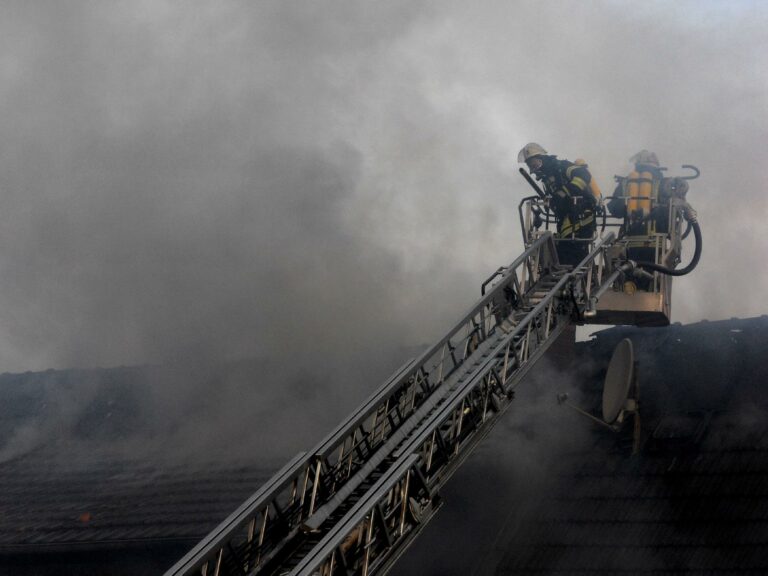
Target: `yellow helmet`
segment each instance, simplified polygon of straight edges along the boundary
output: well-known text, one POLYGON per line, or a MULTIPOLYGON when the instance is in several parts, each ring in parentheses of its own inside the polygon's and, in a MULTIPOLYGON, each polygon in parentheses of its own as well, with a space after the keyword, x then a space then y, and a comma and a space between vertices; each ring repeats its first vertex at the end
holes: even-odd
POLYGON ((654 166, 658 168, 660 164, 656 154, 650 151, 644 149, 639 152, 630 158, 629 161, 635 164, 643 165, 654 166))
POLYGON ((542 147, 538 144, 532 142, 525 145, 520 151, 518 155, 518 162, 521 163, 526 162, 531 158, 542 155, 547 155, 547 151, 542 147))

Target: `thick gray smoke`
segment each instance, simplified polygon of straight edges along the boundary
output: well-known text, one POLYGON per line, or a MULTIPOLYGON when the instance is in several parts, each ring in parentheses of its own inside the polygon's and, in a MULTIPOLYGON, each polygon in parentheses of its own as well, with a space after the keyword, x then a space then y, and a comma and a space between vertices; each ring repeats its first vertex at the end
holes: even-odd
POLYGON ((203 397, 199 383, 157 380, 155 411, 181 415, 204 410, 234 424, 233 411, 246 417, 261 388, 281 388, 266 399, 311 398, 321 388, 336 411, 329 421, 365 396, 400 359, 403 347, 432 341, 475 299, 482 279, 521 250, 515 206, 529 192, 516 171, 516 150, 533 139, 562 157, 584 157, 607 193, 613 174, 628 170, 627 158, 642 148, 653 149, 670 169, 692 162, 703 170, 689 193, 705 232, 704 258, 694 275, 676 281, 673 318, 684 322, 763 313, 768 273, 759 263, 768 248, 762 229, 768 209, 760 150, 766 138, 766 70, 761 56, 768 48, 768 8, 757 2, 601 3, 544 2, 392 2, 375 6, 353 2, 146 2, 4 2, 0 17, 0 371, 140 364, 185 365, 268 358, 271 370, 238 377, 219 396, 203 397), (375 382, 365 371, 374 362, 375 382))
POLYGON ((680 321, 760 314, 768 275, 757 263, 768 247, 760 229, 768 209, 760 150, 766 136, 766 6, 757 2, 698 2, 626 4, 606 2, 575 6, 569 2, 486 2, 481 7, 464 3, 400 2, 374 7, 351 2, 176 3, 172 2, 6 2, 0 10, 0 134, 0 234, 0 369, 8 371, 54 367, 130 364, 204 357, 236 358, 259 354, 292 360, 336 364, 402 343, 430 341, 474 297, 481 278, 519 251, 515 206, 527 190, 516 172, 515 151, 531 139, 563 157, 585 157, 605 190, 638 148, 653 148, 671 171, 684 162, 698 164, 704 175, 692 185, 690 200, 699 209, 706 245, 700 270, 678 283, 675 318, 680 321))

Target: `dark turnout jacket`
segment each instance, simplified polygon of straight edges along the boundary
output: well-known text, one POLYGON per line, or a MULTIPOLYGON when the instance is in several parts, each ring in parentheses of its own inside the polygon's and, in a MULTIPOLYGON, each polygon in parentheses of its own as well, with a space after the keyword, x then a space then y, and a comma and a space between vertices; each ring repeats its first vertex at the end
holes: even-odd
POLYGON ((594 212, 596 204, 596 200, 590 188, 591 175, 586 165, 575 164, 567 160, 560 160, 552 156, 544 157, 544 163, 541 170, 537 174, 544 186, 544 190, 550 199, 550 206, 557 220, 558 235, 564 238, 573 234, 581 238, 589 237, 593 234, 595 227, 595 221, 594 212))

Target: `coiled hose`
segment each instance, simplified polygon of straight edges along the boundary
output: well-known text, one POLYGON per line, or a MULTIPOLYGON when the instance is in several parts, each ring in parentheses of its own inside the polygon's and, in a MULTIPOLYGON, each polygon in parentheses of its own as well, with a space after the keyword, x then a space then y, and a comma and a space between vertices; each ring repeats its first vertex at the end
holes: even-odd
POLYGON ((637 267, 655 271, 671 276, 682 276, 687 274, 695 269, 700 259, 702 251, 702 236, 699 224, 697 220, 697 213, 687 202, 684 207, 684 215, 690 227, 693 231, 695 239, 695 250, 691 261, 686 267, 679 269, 672 269, 650 262, 636 262, 637 267))

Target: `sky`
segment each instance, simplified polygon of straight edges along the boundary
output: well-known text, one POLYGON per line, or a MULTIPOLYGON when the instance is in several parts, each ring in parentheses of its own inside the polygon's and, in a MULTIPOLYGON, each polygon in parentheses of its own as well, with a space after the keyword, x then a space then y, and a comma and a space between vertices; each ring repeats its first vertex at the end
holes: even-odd
POLYGON ((687 198, 698 211, 704 237, 703 259, 694 274, 674 281, 673 320, 683 323, 766 314, 768 236, 762 233, 768 213, 762 147, 768 139, 768 5, 762 2, 460 2, 396 1, 384 3, 329 2, 4 1, 0 13, 0 373, 56 368, 181 363, 194 359, 230 360, 257 356, 334 374, 436 339, 478 298, 481 281, 522 251, 516 205, 529 191, 517 172, 517 151, 532 140, 562 158, 585 158, 604 192, 613 189, 613 176, 629 171, 628 158, 643 147, 655 151, 670 174, 681 173, 680 164, 693 164, 702 169, 687 198))

